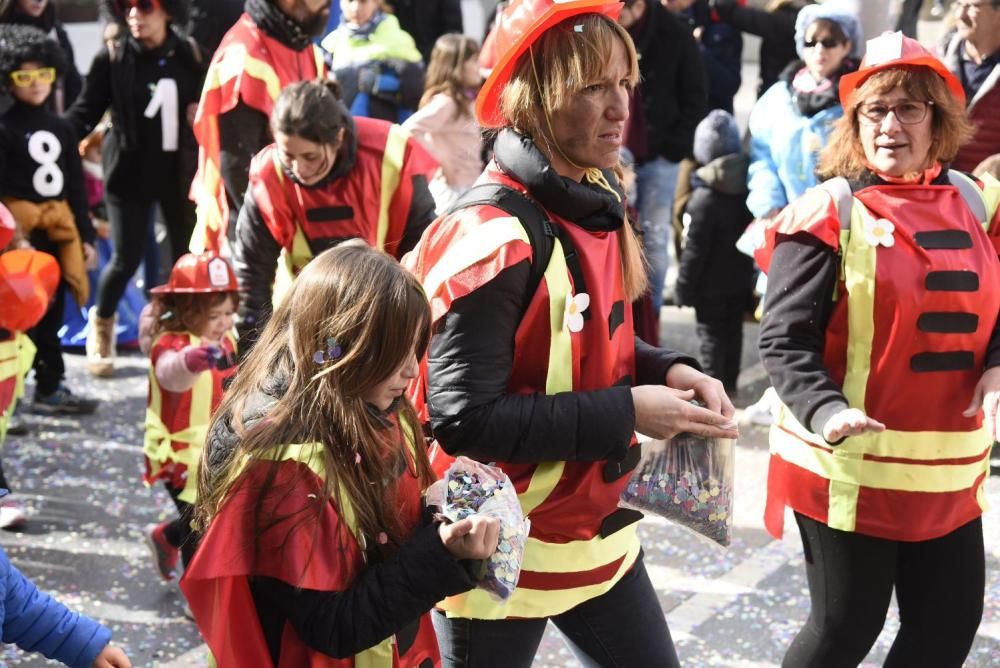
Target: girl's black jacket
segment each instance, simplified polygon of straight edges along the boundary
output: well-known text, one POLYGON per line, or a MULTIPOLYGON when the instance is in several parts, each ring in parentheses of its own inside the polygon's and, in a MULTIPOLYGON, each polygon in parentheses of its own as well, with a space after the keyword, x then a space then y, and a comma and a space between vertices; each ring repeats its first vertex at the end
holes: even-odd
POLYGON ((198 102, 207 63, 196 43, 181 36, 171 29, 165 42, 158 48, 146 49, 128 34, 109 41, 94 58, 81 95, 66 114, 80 136, 85 136, 97 126, 105 112, 110 109, 111 127, 105 137, 102 154, 106 190, 111 197, 161 196, 167 186, 178 187, 177 193, 186 197, 196 166, 197 145, 187 118, 188 106, 198 102), (162 118, 167 108, 153 109, 150 104, 157 86, 169 79, 175 82, 177 91, 176 110, 169 110, 176 118, 162 118), (179 135, 179 150, 165 151, 163 127, 176 121, 179 135))

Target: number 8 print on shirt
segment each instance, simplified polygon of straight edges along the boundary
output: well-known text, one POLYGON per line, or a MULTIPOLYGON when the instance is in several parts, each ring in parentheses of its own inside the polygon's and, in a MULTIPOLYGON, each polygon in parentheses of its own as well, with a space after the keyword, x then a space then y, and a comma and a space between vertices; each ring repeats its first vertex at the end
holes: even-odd
POLYGON ((39 196, 46 198, 57 198, 63 193, 64 181, 64 175, 57 162, 62 152, 62 146, 57 137, 51 132, 47 130, 38 130, 30 135, 28 142, 28 154, 39 166, 34 172, 32 179, 32 185, 39 196))

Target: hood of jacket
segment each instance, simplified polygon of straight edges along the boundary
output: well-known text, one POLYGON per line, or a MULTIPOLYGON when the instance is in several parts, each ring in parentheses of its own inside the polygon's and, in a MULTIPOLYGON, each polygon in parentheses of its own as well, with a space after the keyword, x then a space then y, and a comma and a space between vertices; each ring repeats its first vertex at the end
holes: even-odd
POLYGON ((735 153, 719 157, 694 171, 692 178, 692 187, 705 186, 723 194, 740 195, 748 192, 747 181, 747 175, 750 159, 745 153, 735 153))

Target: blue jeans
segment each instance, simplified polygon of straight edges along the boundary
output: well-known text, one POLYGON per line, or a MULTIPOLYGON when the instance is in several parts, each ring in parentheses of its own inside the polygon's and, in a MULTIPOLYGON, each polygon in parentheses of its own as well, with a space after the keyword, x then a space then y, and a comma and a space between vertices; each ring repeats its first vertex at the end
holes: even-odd
POLYGON ((674 163, 660 157, 636 167, 637 183, 637 204, 646 258, 649 264, 650 291, 655 311, 658 316, 662 302, 662 295, 672 248, 672 210, 679 168, 679 163, 674 163))
MULTIPOLYGON (((619 668, 638 666, 655 666, 659 668, 679 668, 680 664, 658 599, 646 572, 640 555, 633 567, 610 591, 551 618, 584 668, 619 668)), ((546 628, 547 619, 484 620, 447 617, 436 610, 432 617, 441 650, 443 668, 530 668, 546 628)))

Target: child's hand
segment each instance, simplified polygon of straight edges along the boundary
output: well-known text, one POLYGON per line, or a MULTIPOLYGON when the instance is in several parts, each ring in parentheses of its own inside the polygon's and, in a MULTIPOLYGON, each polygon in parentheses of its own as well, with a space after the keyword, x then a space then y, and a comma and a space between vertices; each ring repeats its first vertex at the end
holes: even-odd
POLYGON ((108 645, 100 653, 93 664, 93 668, 131 668, 131 662, 125 653, 118 647, 108 645))
POLYGON ((480 515, 475 515, 451 524, 440 524, 439 529, 439 534, 446 549, 457 559, 485 559, 489 557, 495 552, 498 541, 500 523, 497 518, 480 515))
POLYGON ((196 346, 188 345, 181 351, 184 358, 184 364, 188 371, 192 373, 201 373, 215 367, 216 361, 216 352, 218 349, 214 346, 196 346))

